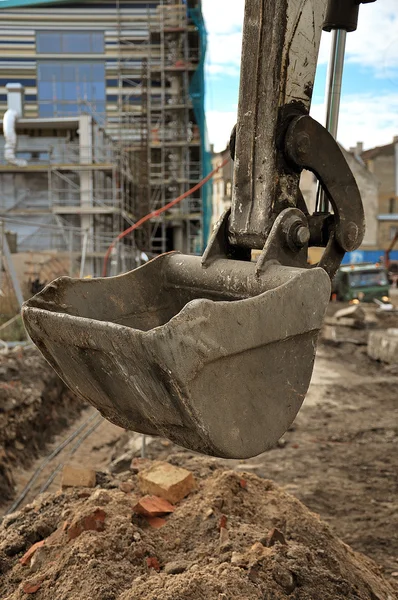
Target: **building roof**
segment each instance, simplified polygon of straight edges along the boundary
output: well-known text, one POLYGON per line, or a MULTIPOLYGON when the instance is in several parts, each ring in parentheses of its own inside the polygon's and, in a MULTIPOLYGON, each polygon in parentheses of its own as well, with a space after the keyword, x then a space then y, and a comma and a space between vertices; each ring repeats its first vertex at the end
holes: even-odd
POLYGON ((67 2, 69 0, 0 0, 0 8, 28 8, 32 6, 37 6, 49 4, 59 4, 67 2))
POLYGON ((394 155, 395 151, 395 143, 391 143, 383 146, 378 146, 374 148, 365 151, 361 154, 361 158, 366 161, 366 160, 370 160, 375 158, 378 156, 389 156, 394 155))

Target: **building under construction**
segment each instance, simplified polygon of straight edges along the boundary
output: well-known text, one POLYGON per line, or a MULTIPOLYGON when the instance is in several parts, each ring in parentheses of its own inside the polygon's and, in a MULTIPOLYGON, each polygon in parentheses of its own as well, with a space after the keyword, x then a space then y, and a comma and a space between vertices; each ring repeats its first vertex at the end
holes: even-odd
MULTIPOLYGON (((200 0, 158 1, 127 0, 72 3, 54 0, 6 0, 1 3, 0 109, 4 115, 19 93, 19 117, 16 123, 18 146, 12 161, 0 148, 0 212, 8 230, 17 231, 18 250, 56 250, 68 253, 74 258, 84 257, 91 273, 98 276, 106 248, 118 232, 146 214, 162 207, 185 192, 210 171, 211 163, 207 148, 204 112, 204 66, 206 39, 200 0)), ((211 215, 211 188, 209 184, 129 237, 114 262, 119 270, 133 267, 137 253, 151 254, 176 249, 191 253, 200 252, 209 230, 211 215)))

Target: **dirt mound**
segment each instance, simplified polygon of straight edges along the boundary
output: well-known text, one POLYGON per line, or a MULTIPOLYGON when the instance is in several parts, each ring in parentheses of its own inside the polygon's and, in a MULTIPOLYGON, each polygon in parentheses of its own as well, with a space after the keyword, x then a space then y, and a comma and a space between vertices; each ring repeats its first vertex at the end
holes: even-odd
POLYGON ((84 406, 67 388, 47 363, 34 348, 19 349, 6 355, 0 355, 0 505, 12 498, 14 491, 13 470, 20 465, 28 466, 40 453, 50 439, 76 418, 84 406))
POLYGON ((197 489, 175 507, 175 512, 167 517, 165 526, 154 529, 144 517, 134 514, 133 507, 140 496, 136 476, 130 475, 129 483, 119 489, 117 480, 98 474, 102 489, 91 490, 74 490, 44 497, 3 521, 0 527, 0 597, 4 600, 23 599, 30 592, 38 600, 266 600, 394 600, 396 595, 373 562, 352 550, 337 538, 325 524, 298 501, 271 482, 252 475, 220 469, 214 460, 192 457, 184 465, 193 471, 197 481, 197 489), (30 546, 44 539, 31 558, 20 559, 30 546))

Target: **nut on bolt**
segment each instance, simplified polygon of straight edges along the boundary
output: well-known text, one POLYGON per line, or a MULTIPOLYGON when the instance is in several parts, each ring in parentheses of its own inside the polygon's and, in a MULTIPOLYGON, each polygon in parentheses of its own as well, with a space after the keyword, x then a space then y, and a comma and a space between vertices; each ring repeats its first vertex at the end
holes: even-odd
POLYGON ((303 226, 299 226, 295 233, 294 238, 294 242, 297 247, 302 248, 309 242, 310 238, 310 232, 307 226, 301 225, 303 226))
POLYGON ((301 249, 309 242, 310 238, 310 233, 309 229, 304 220, 296 216, 285 223, 284 231, 286 238, 285 238, 288 246, 293 252, 297 252, 297 250, 301 249))

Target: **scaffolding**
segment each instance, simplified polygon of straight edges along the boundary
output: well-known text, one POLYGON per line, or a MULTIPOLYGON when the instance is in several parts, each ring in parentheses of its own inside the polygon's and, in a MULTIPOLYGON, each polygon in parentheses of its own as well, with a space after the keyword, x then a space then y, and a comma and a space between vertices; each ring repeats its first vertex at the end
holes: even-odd
MULTIPOLYGON (((19 149, 16 156, 27 161, 27 166, 15 166, 5 160, 4 151, 0 151, 0 216, 18 232, 18 251, 56 251, 70 256, 70 274, 75 274, 72 265, 78 263, 84 250, 87 275, 100 275, 103 258, 111 242, 125 226, 133 223, 136 217, 132 212, 133 189, 135 185, 127 152, 107 136, 90 115, 81 115, 72 119, 32 119, 19 121, 19 149)), ((116 271, 125 270, 133 266, 125 247, 120 246, 116 271)))
MULTIPOLYGON (((136 156, 134 173, 141 182, 136 205, 136 213, 141 216, 164 206, 176 197, 184 193, 202 178, 201 146, 202 142, 190 95, 190 85, 193 74, 197 69, 200 58, 198 29, 192 22, 187 4, 183 1, 170 3, 161 1, 156 8, 148 8, 146 19, 134 22, 134 30, 123 10, 123 3, 118 1, 119 95, 120 141, 128 140, 130 152, 136 156), (137 83, 137 64, 141 64, 141 78, 137 83)), ((194 254, 201 252, 202 208, 201 191, 159 217, 153 219, 147 230, 145 251, 152 254, 174 249, 194 254)))
MULTIPOLYGON (((18 232, 18 250, 24 252, 58 252, 69 257, 69 274, 80 274, 79 263, 84 255, 86 268, 84 274, 99 275, 106 250, 119 232, 150 212, 161 208, 196 184, 207 172, 203 160, 205 142, 204 119, 198 118, 197 103, 203 104, 203 90, 195 96, 191 91, 198 74, 203 80, 204 32, 197 24, 201 17, 199 0, 161 0, 133 10, 128 2, 116 0, 116 7, 106 37, 116 36, 116 59, 117 81, 117 107, 108 102, 106 114, 98 114, 96 105, 87 101, 84 81, 77 81, 79 115, 72 115, 76 102, 57 98, 56 82, 51 102, 54 118, 20 119, 18 126, 18 157, 27 160, 27 167, 18 167, 6 162, 0 146, 0 216, 18 232)), ((142 251, 149 256, 174 249, 189 253, 200 254, 203 244, 203 191, 199 191, 141 228, 119 245, 111 259, 113 274, 139 265, 142 251)))

